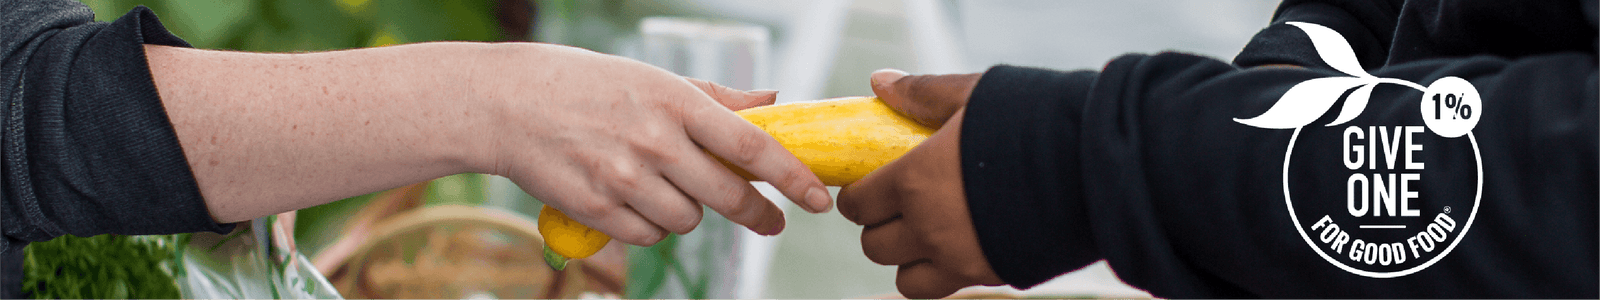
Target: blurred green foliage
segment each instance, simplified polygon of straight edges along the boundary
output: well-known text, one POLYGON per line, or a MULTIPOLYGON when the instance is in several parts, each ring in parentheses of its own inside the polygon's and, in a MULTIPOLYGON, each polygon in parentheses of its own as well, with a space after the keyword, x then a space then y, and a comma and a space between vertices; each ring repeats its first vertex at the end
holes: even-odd
POLYGON ((170 31, 199 48, 250 51, 287 52, 330 50, 430 41, 496 41, 504 39, 496 15, 496 2, 489 0, 452 1, 397 0, 393 1, 359 0, 232 0, 210 1, 146 0, 81 0, 95 11, 97 20, 106 21, 114 20, 136 6, 143 5, 152 9, 170 31))

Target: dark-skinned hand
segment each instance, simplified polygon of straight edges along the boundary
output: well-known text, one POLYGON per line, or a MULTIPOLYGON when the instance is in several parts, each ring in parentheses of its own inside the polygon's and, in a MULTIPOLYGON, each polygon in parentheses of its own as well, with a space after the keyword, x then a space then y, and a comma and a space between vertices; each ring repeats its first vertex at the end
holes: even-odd
POLYGON ((843 189, 836 200, 840 212, 850 221, 864 226, 861 243, 866 256, 875 263, 898 266, 896 285, 901 294, 910 298, 938 298, 948 296, 962 288, 975 285, 998 285, 1003 284, 987 262, 979 245, 967 206, 963 183, 959 149, 960 131, 965 105, 981 74, 911 76, 898 70, 880 70, 872 74, 872 87, 875 94, 896 110, 927 126, 938 129, 935 134, 905 155, 843 189))

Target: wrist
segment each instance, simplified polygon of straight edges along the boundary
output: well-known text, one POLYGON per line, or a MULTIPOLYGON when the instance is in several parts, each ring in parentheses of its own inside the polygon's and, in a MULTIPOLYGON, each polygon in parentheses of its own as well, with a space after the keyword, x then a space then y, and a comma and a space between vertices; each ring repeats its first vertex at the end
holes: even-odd
POLYGON ((564 46, 534 43, 473 43, 464 45, 469 48, 456 53, 464 58, 462 64, 445 68, 461 71, 452 77, 457 79, 452 86, 458 89, 453 95, 461 95, 459 101, 469 106, 476 117, 459 135, 465 139, 450 154, 450 160, 466 172, 508 176, 510 165, 509 157, 517 156, 512 151, 529 151, 517 148, 515 140, 548 135, 517 124, 551 119, 539 113, 552 112, 547 109, 528 109, 531 102, 534 107, 546 108, 559 107, 554 101, 579 97, 568 85, 561 82, 564 78, 582 75, 583 68, 572 66, 582 61, 584 53, 594 54, 586 50, 564 46))
POLYGON ((460 154, 464 166, 472 172, 509 176, 511 164, 524 163, 510 161, 514 157, 527 157, 525 152, 532 151, 529 142, 546 143, 576 122, 593 121, 585 118, 573 118, 574 114, 583 114, 578 110, 595 109, 588 104, 597 94, 615 92, 607 89, 614 85, 630 85, 617 82, 632 81, 647 70, 639 70, 640 63, 575 47, 536 43, 496 43, 492 44, 473 44, 476 48, 466 51, 470 67, 453 67, 465 71, 456 78, 463 78, 461 95, 482 115, 466 135, 471 137, 473 147, 460 154))
MULTIPOLYGON (((536 70, 518 70, 516 58, 507 54, 525 50, 519 50, 527 47, 526 43, 505 43, 497 44, 475 43, 461 43, 465 49, 454 52, 462 58, 461 64, 443 68, 457 71, 451 76, 450 87, 457 98, 450 101, 465 106, 472 118, 464 121, 467 126, 459 127, 460 131, 452 134, 460 138, 445 152, 445 161, 465 173, 480 173, 498 175, 505 175, 506 162, 502 161, 505 152, 503 140, 509 130, 506 125, 516 119, 508 114, 510 97, 506 96, 507 92, 521 89, 524 85, 537 84, 544 81, 527 77, 536 70)), ((528 102, 533 99, 521 99, 528 102)))
POLYGON ((482 96, 485 88, 497 87, 488 79, 505 78, 508 73, 492 73, 495 69, 488 67, 504 61, 485 54, 488 48, 498 47, 494 44, 457 42, 433 42, 371 49, 379 51, 400 51, 404 53, 391 54, 395 64, 409 64, 398 71, 410 73, 391 77, 399 79, 393 87, 402 92, 387 105, 393 113, 407 116, 414 121, 388 124, 405 126, 380 130, 411 131, 415 134, 401 134, 409 141, 396 146, 409 148, 413 155, 420 155, 435 177, 463 173, 494 173, 498 137, 502 135, 498 128, 504 122, 499 113, 503 107, 495 98, 482 96), (430 59, 415 60, 416 56, 430 59))

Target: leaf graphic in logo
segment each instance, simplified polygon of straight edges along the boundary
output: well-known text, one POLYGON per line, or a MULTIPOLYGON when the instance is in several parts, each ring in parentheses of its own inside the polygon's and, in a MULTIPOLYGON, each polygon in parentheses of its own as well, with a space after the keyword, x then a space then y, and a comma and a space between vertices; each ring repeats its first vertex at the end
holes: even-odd
POLYGON ((1363 69, 1356 58, 1354 52, 1343 37, 1338 32, 1318 24, 1299 22, 1288 22, 1288 24, 1297 26, 1308 35, 1322 60, 1336 70, 1353 76, 1365 78, 1375 78, 1363 69))
POLYGON ((1337 118, 1325 126, 1335 126, 1349 121, 1360 115, 1369 101, 1371 92, 1377 84, 1375 81, 1364 85, 1352 93, 1345 101, 1337 118))
MULTIPOLYGON (((1234 121, 1254 127, 1270 129, 1291 129, 1301 127, 1314 121, 1328 110, 1346 90, 1365 84, 1372 85, 1372 79, 1353 77, 1326 77, 1304 81, 1294 86, 1281 97, 1274 105, 1261 115, 1248 119, 1241 119, 1235 118, 1234 121)), ((1357 111, 1366 105, 1363 100, 1357 111)))

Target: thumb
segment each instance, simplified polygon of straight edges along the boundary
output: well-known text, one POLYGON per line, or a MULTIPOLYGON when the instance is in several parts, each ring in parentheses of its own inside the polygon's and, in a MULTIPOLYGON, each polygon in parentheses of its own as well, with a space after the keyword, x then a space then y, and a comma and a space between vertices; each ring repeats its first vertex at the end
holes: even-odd
POLYGON ((958 110, 964 107, 982 73, 939 75, 910 75, 903 71, 892 69, 883 69, 874 72, 871 76, 873 93, 896 110, 929 127, 939 128, 958 110))
POLYGON ((761 106, 773 104, 776 100, 777 91, 770 90, 743 91, 736 89, 730 88, 708 81, 692 78, 684 77, 688 81, 707 95, 729 109, 735 111, 761 106))

